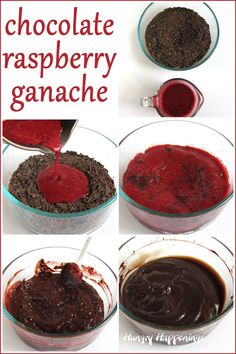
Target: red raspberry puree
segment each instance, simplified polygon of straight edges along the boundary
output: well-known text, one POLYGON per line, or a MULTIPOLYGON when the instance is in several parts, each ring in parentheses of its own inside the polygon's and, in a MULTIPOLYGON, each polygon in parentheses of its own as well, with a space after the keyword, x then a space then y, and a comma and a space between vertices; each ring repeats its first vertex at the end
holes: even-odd
POLYGON ((206 151, 196 148, 188 146, 168 145, 159 145, 148 148, 144 153, 139 153, 130 161, 127 169, 123 177, 123 191, 132 199, 143 206, 157 211, 176 214, 191 213, 206 209, 222 201, 230 192, 229 176, 227 170, 220 160, 206 151))
POLYGON ((160 93, 159 102, 160 109, 164 114, 166 116, 177 117, 192 116, 193 112, 196 105, 196 95, 193 90, 189 86, 184 83, 180 82, 169 82, 169 84, 163 87, 160 93))
POLYGON ((3 123, 3 136, 13 142, 24 145, 37 146, 41 145, 46 147, 55 153, 55 160, 54 167, 48 167, 40 171, 37 180, 38 187, 45 198, 49 203, 54 203, 73 202, 80 199, 89 193, 88 177, 83 172, 68 165, 60 164, 59 161, 60 152, 62 147, 61 140, 61 134, 63 130, 60 120, 5 120, 3 123))
POLYGON ((63 129, 62 128, 60 120, 4 120, 3 123, 3 136, 13 142, 20 144, 34 146, 42 145, 48 148, 54 152, 61 151, 61 143, 60 136, 63 129))

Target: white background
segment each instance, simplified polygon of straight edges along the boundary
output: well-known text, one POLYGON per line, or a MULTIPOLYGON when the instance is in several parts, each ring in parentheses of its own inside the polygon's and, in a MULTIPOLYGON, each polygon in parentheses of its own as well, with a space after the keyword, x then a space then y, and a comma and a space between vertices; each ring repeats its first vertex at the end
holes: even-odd
MULTIPOLYGON (((150 61, 142 52, 137 37, 137 26, 140 15, 149 3, 138 2, 126 4, 126 11, 122 11, 123 25, 121 28, 122 41, 120 43, 120 59, 122 67, 119 74, 119 97, 120 101, 119 110, 120 115, 136 118, 146 116, 153 117, 157 116, 156 110, 152 108, 139 107, 139 98, 154 95, 161 84, 172 78, 183 78, 191 81, 201 90, 206 100, 197 115, 199 117, 230 117, 234 116, 234 55, 235 51, 234 36, 234 2, 224 1, 210 1, 208 3, 215 13, 218 19, 220 28, 220 36, 218 45, 212 55, 205 63, 194 69, 185 71, 174 71, 161 68, 150 61)), ((173 1, 168 4, 176 4, 173 1)))
MULTIPOLYGON (((152 352, 154 353, 159 352, 163 353, 167 352, 180 353, 198 353, 235 353, 235 312, 233 308, 210 334, 204 338, 198 343, 192 343, 174 347, 154 342, 154 340, 150 346, 147 342, 143 344, 137 341, 129 341, 125 340, 125 336, 129 334, 134 337, 139 336, 131 326, 120 311, 119 316, 120 335, 119 346, 120 351, 127 352, 152 352)), ((234 251, 234 234, 230 235, 233 237, 228 237, 227 233, 222 234, 211 234, 230 247, 234 251)), ((126 242, 132 236, 124 235, 120 235, 120 245, 126 242)), ((203 231, 198 236, 204 237, 203 231)), ((210 235, 207 231, 204 235, 208 236, 210 235)), ((194 233, 194 238, 198 234, 194 233)), ((146 236, 138 236, 142 238, 146 236)))
MULTIPOLYGON (((232 243, 234 240, 234 218, 235 214, 234 207, 234 200, 231 200, 228 204, 223 211, 215 221, 207 227, 206 232, 212 236, 217 235, 222 235, 227 238, 233 247, 232 243)), ((119 232, 122 234, 142 234, 155 233, 144 226, 139 223, 127 209, 122 197, 120 197, 119 204, 120 202, 119 215, 119 232)), ((235 130, 234 125, 234 119, 229 117, 223 118, 225 117, 219 118, 213 117, 211 118, 192 118, 187 120, 198 122, 209 126, 214 128, 220 132, 233 142, 235 139, 234 135, 235 130)), ((146 124, 160 120, 161 119, 145 118, 136 118, 135 120, 124 118, 120 118, 120 121, 124 123, 120 125, 120 139, 121 139, 138 127, 140 127, 146 124)), ((217 144, 217 141, 214 143, 217 144)))
MULTIPOLYGON (((13 113, 9 110, 11 87, 17 84, 38 85, 65 85, 69 88, 77 83, 81 73, 65 70, 60 74, 51 68, 44 79, 38 80, 38 72, 13 70, 2 71, 2 118, 57 118, 80 119, 80 124, 97 130, 117 142, 135 128, 159 119, 154 109, 139 107, 139 97, 153 94, 161 83, 173 77, 180 76, 194 82, 204 94, 205 102, 199 113, 193 120, 214 127, 234 142, 234 59, 234 1, 211 1, 210 5, 218 18, 220 27, 220 41, 213 55, 206 63, 195 69, 177 73, 159 68, 148 60, 140 50, 136 34, 138 20, 148 2, 135 1, 115 2, 95 2, 57 2, 55 12, 55 2, 17 2, 17 7, 23 5, 26 14, 35 19, 40 18, 49 19, 54 17, 63 18, 71 16, 73 7, 78 6, 81 19, 86 16, 92 18, 96 11, 100 11, 103 17, 115 19, 115 34, 109 38, 71 38, 68 40, 62 39, 65 51, 74 52, 99 51, 118 52, 118 56, 109 78, 104 81, 109 88, 109 101, 103 103, 27 104, 24 110, 18 113, 13 113)), ((192 344, 175 348, 156 344, 152 346, 123 342, 124 333, 135 333, 124 319, 120 318, 120 350, 130 352, 186 352, 234 352, 234 315, 232 311, 213 332, 199 344, 192 344)), ((42 235, 5 235, 11 233, 29 233, 12 217, 5 203, 3 204, 5 220, 3 233, 2 262, 3 267, 16 256, 30 249, 50 245, 64 245, 79 247, 79 236, 67 235, 48 236, 42 235)), ((98 239, 91 251, 99 255, 116 270, 117 264, 116 250, 118 212, 117 207, 103 226, 96 232, 97 236, 106 237, 106 249, 98 239)), ((210 225, 199 233, 217 237, 234 250, 234 204, 232 200, 218 218, 210 225)), ((46 51, 54 47, 55 38, 52 41, 45 37, 39 38, 7 38, 3 36, 3 44, 2 51, 46 51)), ((95 342, 83 350, 83 352, 118 352, 118 320, 116 315, 95 342)), ((120 204, 120 231, 119 244, 134 234, 148 234, 152 232, 137 222, 124 206, 121 199, 120 204)), ((4 351, 24 351, 31 349, 21 342, 4 320, 4 351)), ((15 2, 6 2, 2 2, 2 26, 7 18, 12 17, 16 14, 15 2)), ((104 83, 100 75, 102 70, 91 75, 95 86, 104 83)))
MULTIPOLYGON (((9 206, 7 198, 4 194, 3 197, 3 223, 2 221, 3 229, 3 234, 32 234, 32 232, 24 227, 19 221, 15 214, 9 206)), ((93 233, 97 235, 104 234, 108 235, 112 233, 118 233, 118 201, 116 200, 112 211, 109 217, 101 227, 93 233)), ((117 131, 112 132, 107 129, 107 126, 99 124, 93 124, 89 121, 86 127, 93 129, 98 129, 99 132, 109 137, 111 140, 116 141, 117 131)), ((115 182, 117 185, 117 181, 115 177, 115 182)), ((95 150, 100 148, 98 146, 95 150)), ((77 151, 75 145, 75 151, 77 151)), ((80 126, 80 120, 79 123, 80 126)), ((118 154, 117 157, 118 160, 118 154)), ((116 158, 116 156, 113 157, 116 158)), ((65 147, 66 149, 66 144, 65 147)), ((105 166, 106 168, 106 163, 105 166)))
MULTIPOLYGON (((203 65, 193 70, 181 73, 182 77, 194 82, 202 89, 205 97, 205 103, 197 116, 191 120, 210 126, 218 130, 232 141, 235 141, 234 106, 234 14, 234 4, 230 3, 214 2, 210 4, 217 15, 220 23, 221 34, 219 45, 212 57, 203 65)), ((127 45, 130 38, 126 38, 126 45, 128 60, 121 73, 120 82, 120 101, 119 112, 121 116, 119 128, 120 134, 120 140, 133 130, 143 125, 160 120, 154 109, 139 107, 137 103, 139 98, 154 93, 158 83, 164 82, 176 75, 172 72, 158 68, 146 59, 140 51, 137 39, 132 48, 127 45), (156 77, 152 74, 156 69, 156 77)), ((198 344, 194 343, 174 349, 174 352, 235 352, 235 328, 234 311, 228 315, 210 335, 198 344)), ((231 200, 220 216, 206 228, 194 234, 201 236, 213 236, 221 240, 233 250, 235 249, 235 227, 234 223, 235 211, 235 201, 231 200)), ((157 352, 172 352, 174 348, 154 343, 151 348, 146 342, 144 345, 137 342, 128 342, 124 340, 125 334, 137 335, 125 318, 120 314, 120 350, 142 352, 146 351, 157 352)), ((123 241, 127 239, 126 234, 153 234, 155 233, 139 223, 127 209, 121 197, 120 200, 120 215, 119 230, 123 241)))
MULTIPOLYGON (((45 77, 40 79, 38 69, 30 69, 18 70, 14 68, 3 70, 2 75, 2 116, 5 118, 19 118, 23 119, 32 118, 54 118, 61 119, 65 118, 72 119, 79 118, 83 119, 87 122, 106 118, 108 123, 114 116, 118 90, 116 78, 117 74, 117 60, 115 60, 114 65, 107 80, 101 77, 106 71, 106 65, 102 62, 98 69, 93 69, 91 64, 86 71, 80 68, 76 69, 65 68, 60 70, 51 68, 45 72, 45 77), (108 96, 108 100, 103 103, 95 102, 55 103, 26 103, 25 107, 22 111, 15 113, 10 110, 12 88, 17 85, 36 86, 46 86, 51 85, 56 87, 63 85, 70 88, 76 85, 80 86, 83 72, 88 74, 89 83, 96 88, 105 85, 109 87, 108 96), (7 82, 7 86, 3 84, 7 82)), ((70 1, 65 3, 61 1, 33 2, 16 2, 2 2, 2 31, 3 35, 2 48, 2 53, 9 52, 17 53, 23 51, 27 54, 32 52, 41 53, 55 52, 56 41, 61 39, 61 45, 62 51, 72 54, 76 52, 81 53, 90 52, 94 53, 107 52, 111 55, 112 53, 117 52, 117 46, 119 35, 118 27, 119 23, 118 18, 114 26, 114 34, 110 36, 100 35, 102 36, 63 36, 59 35, 51 36, 44 34, 40 36, 31 35, 9 36, 5 34, 5 25, 8 19, 17 19, 19 6, 23 6, 23 19, 29 18, 32 22, 43 18, 45 22, 56 17, 59 21, 67 18, 71 21, 73 14, 73 7, 78 6, 78 22, 87 19, 93 20, 97 11, 100 13, 100 18, 104 21, 110 18, 117 19, 116 15, 117 9, 112 2, 93 2, 85 3, 70 1)))

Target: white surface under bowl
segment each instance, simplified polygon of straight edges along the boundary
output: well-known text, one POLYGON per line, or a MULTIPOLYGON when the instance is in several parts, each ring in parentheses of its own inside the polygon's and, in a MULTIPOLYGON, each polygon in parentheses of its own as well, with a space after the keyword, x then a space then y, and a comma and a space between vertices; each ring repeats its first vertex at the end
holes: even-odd
MULTIPOLYGON (((10 146, 6 146, 3 152, 3 191, 9 205, 20 222, 28 229, 36 233, 49 234, 70 234, 77 233, 79 234, 92 232, 102 225, 110 214, 117 196, 115 195, 106 202, 94 208, 84 211, 76 213, 71 213, 59 214, 37 210, 24 204, 15 198, 8 190, 8 185, 12 174, 18 167, 20 163, 26 160, 30 156, 40 154, 37 152, 23 150, 10 146)), ((108 171, 111 177, 116 181, 116 147, 115 143, 105 136, 93 130, 82 127, 76 127, 71 137, 61 152, 70 151, 75 151, 88 156, 103 164, 108 171)))
POLYGON ((151 61, 158 66, 168 69, 178 71, 188 70, 197 67, 205 62, 213 53, 217 46, 219 39, 220 30, 219 29, 219 24, 216 15, 208 4, 204 2, 194 1, 178 1, 177 3, 161 1, 153 2, 148 5, 143 12, 140 18, 138 25, 138 37, 141 49, 147 58, 151 61), (211 44, 206 54, 197 62, 190 66, 181 68, 173 67, 166 66, 159 63, 149 54, 146 44, 145 39, 145 32, 148 25, 155 16, 159 13, 170 7, 182 7, 190 9, 194 11, 200 15, 206 21, 209 26, 210 33, 211 37, 211 44))

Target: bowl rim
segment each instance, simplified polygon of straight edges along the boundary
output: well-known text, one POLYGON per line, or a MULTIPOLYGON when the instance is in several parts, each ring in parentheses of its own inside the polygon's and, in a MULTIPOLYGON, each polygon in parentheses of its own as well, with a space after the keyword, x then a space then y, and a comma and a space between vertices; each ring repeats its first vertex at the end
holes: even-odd
MULTIPOLYGON (((14 197, 8 190, 6 186, 2 183, 3 192, 5 196, 17 206, 21 207, 21 208, 34 214, 46 217, 51 217, 60 219, 64 218, 68 218, 68 219, 77 217, 84 216, 95 213, 104 209, 111 204, 117 199, 117 191, 110 199, 94 208, 78 212, 72 213, 56 213, 44 211, 34 208, 23 203, 14 197)), ((95 130, 81 126, 78 126, 74 129, 79 129, 81 128, 92 132, 102 136, 110 142, 111 142, 117 149, 118 145, 105 135, 95 130)), ((4 155, 4 154, 11 145, 7 144, 3 150, 2 155, 4 155)))
MULTIPOLYGON (((199 328, 215 323, 217 321, 225 315, 233 308, 234 302, 234 298, 233 298, 226 308, 220 313, 218 314, 213 318, 209 320, 203 321, 200 323, 189 325, 180 325, 176 326, 160 325, 144 320, 137 316, 133 314, 128 310, 127 311, 126 307, 119 302, 119 308, 122 312, 125 315, 129 317, 133 320, 141 324, 157 329, 165 330, 178 331, 199 328)), ((212 236, 211 236, 207 238, 213 239, 222 245, 230 254, 234 259, 234 255, 233 253, 223 242, 212 236)), ((119 251, 128 243, 133 239, 137 238, 139 236, 133 236, 122 244, 119 248, 119 251)), ((180 238, 176 237, 174 240, 179 242, 183 241, 185 241, 180 238)), ((166 239, 166 241, 173 241, 173 240, 174 239, 166 239)), ((203 247, 205 246, 199 244, 195 242, 196 243, 193 243, 203 247)), ((172 238, 175 235, 171 235, 172 238)), ((119 301, 120 299, 120 293, 119 295, 119 301)), ((234 286, 233 284, 233 288, 234 290, 234 286)), ((225 263, 223 260, 222 261, 225 263)))
POLYGON ((218 20, 214 12, 210 6, 207 3, 203 2, 201 4, 206 6, 209 10, 213 16, 215 20, 217 30, 217 34, 215 43, 211 50, 207 55, 204 60, 201 60, 194 64, 188 67, 183 68, 179 68, 171 67, 160 64, 152 58, 150 54, 146 51, 145 47, 144 47, 140 32, 142 21, 145 14, 148 9, 153 5, 157 4, 159 2, 151 2, 143 11, 140 17, 138 24, 137 32, 138 40, 139 43, 142 51, 149 60, 158 66, 165 69, 175 71, 184 71, 193 69, 201 65, 207 61, 211 56, 215 50, 218 44, 220 35, 220 29, 218 20))
MULTIPOLYGON (((14 324, 27 331, 28 332, 45 337, 63 338, 64 337, 68 338, 69 337, 74 337, 85 334, 89 332, 90 333, 106 324, 109 320, 113 317, 117 310, 117 300, 114 307, 108 316, 104 320, 100 322, 95 326, 89 329, 84 330, 73 333, 49 333, 38 330, 33 329, 23 324, 13 317, 8 311, 5 306, 4 301, 5 291, 3 297, 3 312, 6 317, 14 324)), ((6 266, 2 272, 2 277, 4 277, 4 274, 7 270, 15 261, 24 256, 30 253, 41 250, 50 249, 63 249, 81 251, 81 250, 73 247, 57 246, 49 246, 47 247, 42 247, 25 252, 19 256, 15 258, 6 266)), ((117 277, 116 275, 109 265, 100 258, 89 252, 85 253, 97 259, 103 263, 107 267, 114 277, 117 285, 117 277)))
MULTIPOLYGON (((123 185, 122 181, 119 181, 119 193, 124 199, 124 200, 138 209, 147 213, 164 217, 177 218, 185 218, 199 216, 215 210, 224 205, 233 197, 233 185, 231 192, 221 201, 214 205, 209 208, 198 211, 192 213, 188 213, 178 214, 161 212, 145 207, 140 204, 136 202, 125 193, 122 189, 121 182, 123 185)), ((119 148, 125 140, 131 135, 137 131, 142 129, 148 126, 156 124, 164 123, 178 122, 184 124, 195 124, 205 128, 207 128, 218 134, 226 140, 230 144, 232 148, 234 147, 233 143, 226 137, 221 133, 215 129, 204 124, 187 120, 171 119, 167 119, 169 120, 164 120, 152 122, 144 125, 135 129, 129 133, 119 142, 119 148)))

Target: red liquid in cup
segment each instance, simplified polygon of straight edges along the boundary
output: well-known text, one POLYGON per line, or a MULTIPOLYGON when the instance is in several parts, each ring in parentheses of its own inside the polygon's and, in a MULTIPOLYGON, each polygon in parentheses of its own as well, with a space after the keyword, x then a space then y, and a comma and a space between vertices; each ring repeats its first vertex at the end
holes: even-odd
POLYGON ((200 108, 204 101, 204 97, 198 88, 193 84, 187 80, 176 78, 178 79, 172 79, 167 81, 162 85, 154 96, 141 98, 140 102, 141 106, 147 107, 151 107, 156 108, 157 112, 163 117, 190 117, 195 115, 200 108))
POLYGON ((197 95, 195 91, 188 85, 182 82, 171 81, 165 85, 160 89, 159 96, 159 102, 158 107, 160 111, 164 116, 178 117, 191 116, 194 111, 197 104, 197 95))

